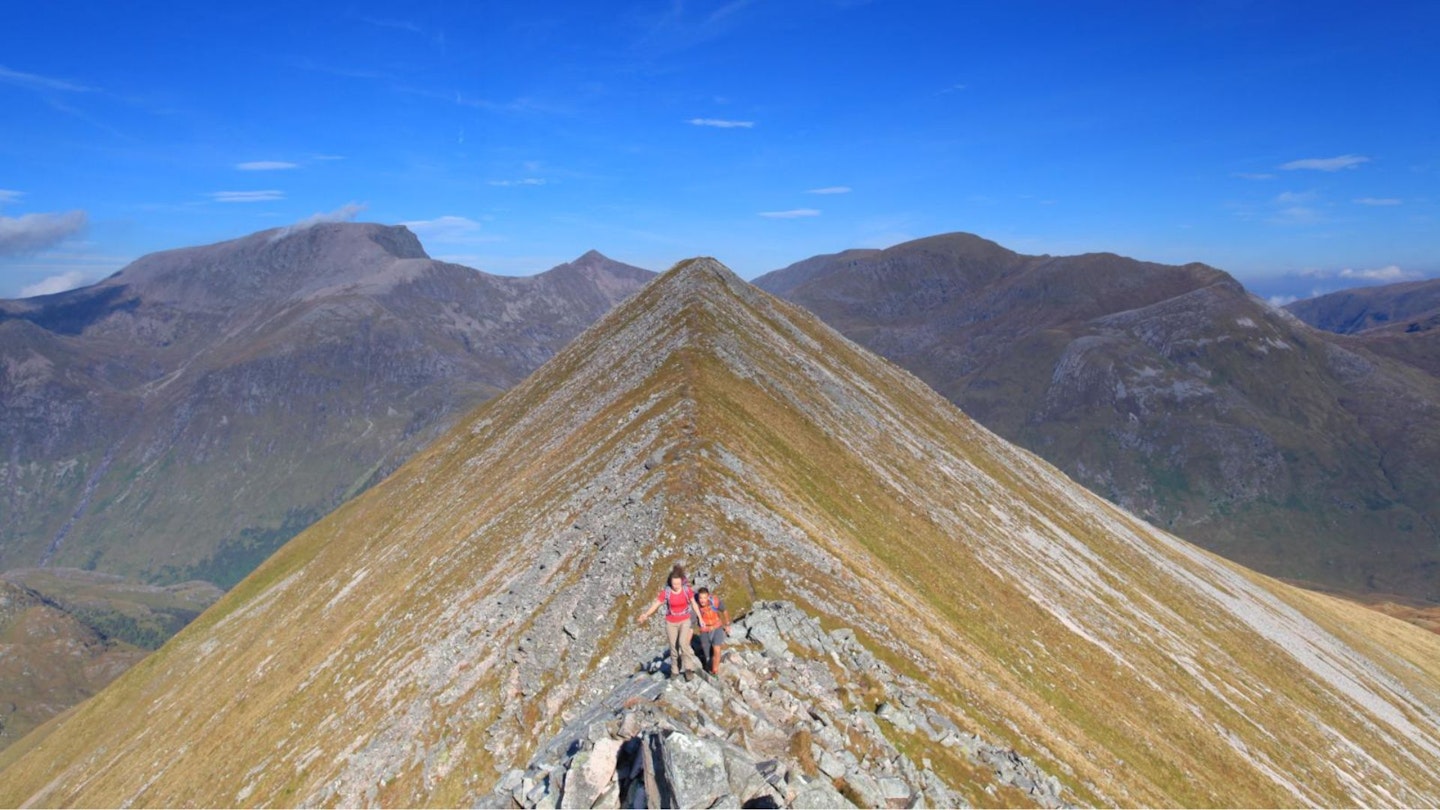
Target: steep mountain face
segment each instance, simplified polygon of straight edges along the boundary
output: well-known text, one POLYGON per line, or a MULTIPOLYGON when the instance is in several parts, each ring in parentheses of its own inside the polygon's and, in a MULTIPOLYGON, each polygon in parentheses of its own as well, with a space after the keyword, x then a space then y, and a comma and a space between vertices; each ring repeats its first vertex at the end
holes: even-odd
POLYGON ((1404 362, 1440 377, 1440 314, 1440 279, 1429 280, 1342 291, 1290 304, 1286 309, 1305 322, 1320 329, 1352 336, 1354 343, 1372 352, 1404 362))
POLYGON ((920 381, 841 337, 808 314, 743 283, 712 259, 684 262, 612 312, 522 383, 478 409, 389 477, 294 539, 169 643, 91 700, 0 754, 0 804, 457 805, 501 800, 546 806, 620 806, 620 801, 772 801, 802 805, 846 801, 1165 805, 1435 805, 1440 794, 1440 638, 1382 614, 1280 583, 1199 550, 1116 508, 970 420, 920 381), (656 682, 661 629, 634 624, 675 560, 688 562, 694 582, 718 589, 745 620, 718 682, 656 682))
POLYGON ((8 746, 45 721, 95 693, 145 655, 144 650, 106 636, 58 604, 24 586, 0 579, 0 748, 8 746))
POLYGON ((952 234, 912 242, 879 252, 853 252, 815 259, 759 278, 754 283, 804 306, 853 339, 907 368, 992 430, 1050 460, 1084 485, 1154 523, 1266 573, 1351 592, 1391 593, 1413 600, 1440 600, 1440 381, 1419 369, 1380 356, 1367 345, 1312 330, 1252 297, 1226 273, 1201 265, 1163 266, 1102 254, 1069 257, 1023 256, 969 234, 952 234))
POLYGON ((41 298, 0 303, 0 570, 40 565, 91 568, 163 583, 202 578, 229 587, 297 531, 388 472, 471 407, 516 383, 617 302, 636 290, 653 274, 592 254, 531 278, 498 277, 429 259, 408 229, 367 224, 327 224, 305 229, 268 231, 230 242, 147 255, 96 286, 41 298))

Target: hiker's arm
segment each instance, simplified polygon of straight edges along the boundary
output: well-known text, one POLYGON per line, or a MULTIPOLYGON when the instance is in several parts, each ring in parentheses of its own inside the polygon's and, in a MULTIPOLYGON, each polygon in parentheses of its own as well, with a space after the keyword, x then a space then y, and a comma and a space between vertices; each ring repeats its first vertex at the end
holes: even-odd
POLYGON ((650 608, 637 617, 637 624, 643 624, 650 616, 654 614, 660 605, 660 601, 657 600, 651 604, 650 608))
POLYGON ((698 603, 693 595, 690 599, 690 607, 692 611, 692 614, 695 618, 697 622, 700 621, 700 616, 701 616, 698 603))

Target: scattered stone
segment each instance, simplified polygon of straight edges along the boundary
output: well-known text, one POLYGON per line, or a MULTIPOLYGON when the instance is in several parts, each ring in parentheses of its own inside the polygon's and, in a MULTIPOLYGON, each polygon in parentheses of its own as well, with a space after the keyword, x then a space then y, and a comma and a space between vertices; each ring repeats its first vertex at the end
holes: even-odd
POLYGON ((888 721, 901 731, 907 733, 914 733, 917 729, 910 715, 893 703, 885 702, 880 705, 876 711, 877 716, 888 721))
POLYGON ((832 808, 851 808, 856 806, 848 800, 827 780, 822 778, 809 781, 798 789, 793 800, 789 803, 789 807, 805 810, 828 810, 832 808))
POLYGON ((896 747, 897 735, 919 733, 992 773, 993 783, 981 786, 993 800, 997 785, 1016 786, 1041 808, 1064 807, 1060 782, 1022 755, 959 729, 935 695, 869 654, 848 629, 824 632, 817 621, 785 602, 755 604, 750 614, 738 620, 723 678, 685 681, 664 678, 665 656, 655 656, 608 692, 582 693, 574 706, 565 706, 561 731, 538 747, 527 769, 506 771, 484 804, 574 808, 661 807, 849 807, 852 801, 868 807, 963 806, 963 799, 933 769, 928 757, 918 766, 896 747), (859 695, 878 686, 886 697, 874 711, 844 703, 844 695, 859 695), (807 732, 803 755, 792 747, 795 733, 807 732))

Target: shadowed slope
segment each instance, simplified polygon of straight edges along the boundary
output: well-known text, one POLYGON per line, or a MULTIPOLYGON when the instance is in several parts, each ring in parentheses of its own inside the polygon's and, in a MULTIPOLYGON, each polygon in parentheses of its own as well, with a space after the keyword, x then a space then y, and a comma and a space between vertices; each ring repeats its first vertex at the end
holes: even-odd
POLYGON ((1440 421, 1432 404, 1440 400, 1440 380, 1376 354, 1390 353, 1424 369, 1424 342, 1359 341, 1312 330, 1248 294, 1231 276, 1198 263, 1171 267, 1102 253, 1063 257, 1021 255, 969 234, 946 234, 871 252, 855 251, 813 259, 756 279, 756 285, 799 303, 859 343, 910 370, 985 426, 1051 461, 1079 482, 1155 524, 1265 573, 1346 591, 1401 594, 1413 600, 1440 601, 1440 421))
MULTIPOLYGON (((1433 804, 1440 800, 1440 639, 1387 617, 1271 581, 1193 548, 1120 511, 969 420, 915 378, 858 348, 804 313, 743 283, 711 259, 681 264, 608 316, 522 384, 476 412, 385 481, 296 538, 175 639, 100 695, 2 755, 0 804, 467 804, 486 794, 566 718, 625 678, 659 649, 657 628, 632 625, 672 558, 688 559, 699 581, 722 588, 737 609, 754 599, 791 598, 824 621, 855 627, 865 648, 944 699, 952 722, 1024 751, 1083 802, 1156 805, 1433 804)), ((900 748, 946 772, 967 772, 956 751, 906 737, 900 748)), ((975 785, 956 784, 970 802, 987 801, 975 785)))

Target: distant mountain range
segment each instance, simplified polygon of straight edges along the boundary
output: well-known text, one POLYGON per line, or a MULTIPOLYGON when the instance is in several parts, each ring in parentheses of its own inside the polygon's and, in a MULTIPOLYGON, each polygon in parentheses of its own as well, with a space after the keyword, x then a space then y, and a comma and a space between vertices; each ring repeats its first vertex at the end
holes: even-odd
POLYGON ((308 228, 271 230, 229 242, 147 255, 95 286, 0 305, 0 570, 39 566, 84 567, 164 584, 199 579, 229 587, 301 529, 376 481, 474 405, 517 383, 653 274, 592 253, 531 278, 501 277, 430 259, 408 229, 368 224, 323 224, 308 228))
MULTIPOLYGON (((394 473, 296 537, 155 654, 88 701, 0 753, 0 806, 798 806, 1435 806, 1440 789, 1440 637, 1353 604, 1289 586, 1202 551, 1117 508, 967 417, 914 376, 847 340, 809 314, 741 281, 713 259, 685 261, 625 302, 520 384, 473 411, 394 473), (677 560, 743 615, 718 679, 665 681, 661 619, 635 624, 677 560)), ((1303 352, 1263 322, 1241 351, 1303 352)), ((1178 288, 1188 278, 1224 280, 1196 267, 1171 273, 1178 288)))
POLYGON ((1359 344, 1374 352, 1400 360, 1440 377, 1440 278, 1375 287, 1355 288, 1289 304, 1286 309, 1304 321, 1318 328, 1354 337, 1359 344))
MULTIPOLYGON (((1046 458, 1092 490, 1169 530, 1261 571, 1345 591, 1387 592, 1418 600, 1440 601, 1440 382, 1418 362, 1396 362, 1401 353, 1369 341, 1316 331, 1248 294, 1231 276, 1205 265, 1165 266, 1104 254, 1063 257, 1021 255, 973 235, 951 233, 879 250, 857 250, 810 259, 756 279, 755 285, 801 304, 851 338, 915 373, 985 426, 1046 458)), ((1413 289, 1402 308, 1321 306, 1326 323, 1410 319, 1425 311, 1413 289)))

